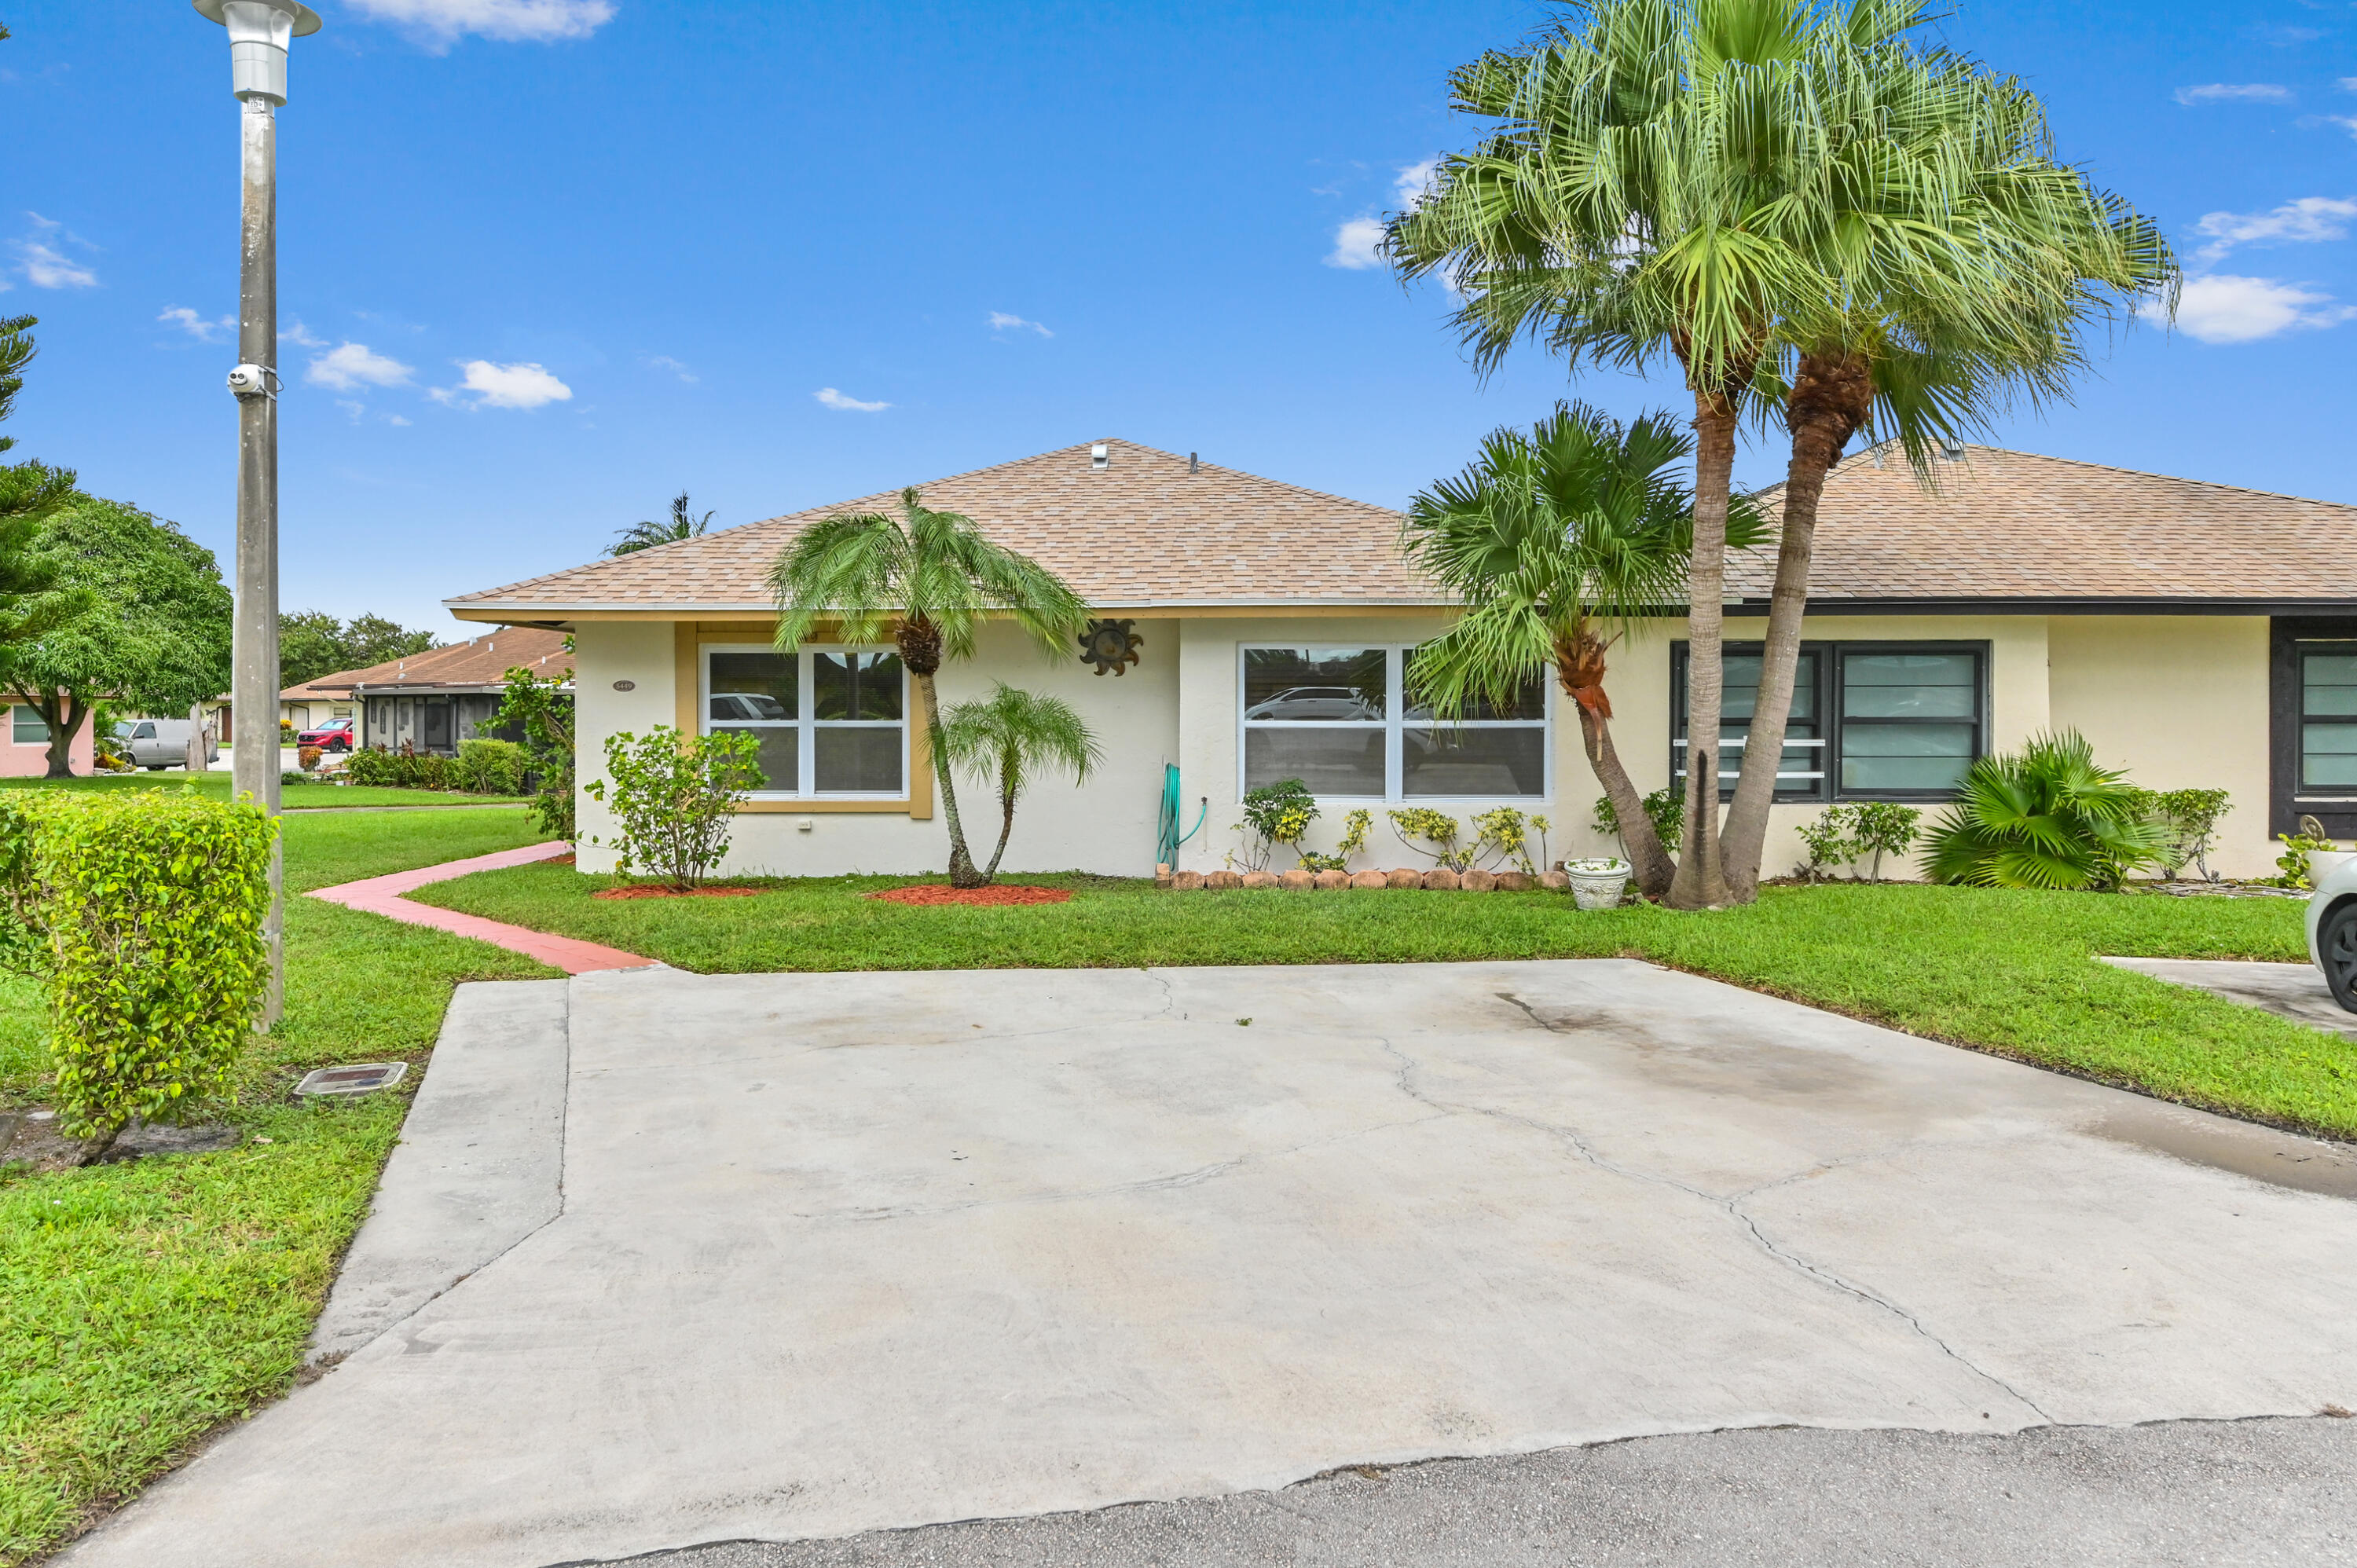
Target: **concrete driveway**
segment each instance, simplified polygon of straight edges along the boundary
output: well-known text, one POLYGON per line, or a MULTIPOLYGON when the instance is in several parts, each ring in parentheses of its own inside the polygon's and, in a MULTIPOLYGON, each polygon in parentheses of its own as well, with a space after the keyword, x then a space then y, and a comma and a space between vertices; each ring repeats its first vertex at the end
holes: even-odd
POLYGON ((340 1364, 241 1429, 67 1556, 73 1564, 544 1565, 731 1540, 781 1541, 1275 1487, 1343 1466, 1526 1452, 1629 1436, 1783 1424, 1963 1433, 2357 1407, 2357 1162, 2347 1150, 2229 1122, 1627 961, 1432 966, 699 977, 658 969, 463 989, 385 1187, 320 1332, 340 1364))

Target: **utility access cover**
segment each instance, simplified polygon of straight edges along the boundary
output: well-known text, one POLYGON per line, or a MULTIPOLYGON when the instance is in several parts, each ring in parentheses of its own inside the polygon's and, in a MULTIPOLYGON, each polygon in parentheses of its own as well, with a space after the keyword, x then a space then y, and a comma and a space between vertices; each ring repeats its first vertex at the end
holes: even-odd
POLYGON ((407 1062, 377 1064, 354 1064, 312 1070, 298 1083, 294 1091, 298 1096, 363 1094, 396 1085, 405 1074, 407 1062))

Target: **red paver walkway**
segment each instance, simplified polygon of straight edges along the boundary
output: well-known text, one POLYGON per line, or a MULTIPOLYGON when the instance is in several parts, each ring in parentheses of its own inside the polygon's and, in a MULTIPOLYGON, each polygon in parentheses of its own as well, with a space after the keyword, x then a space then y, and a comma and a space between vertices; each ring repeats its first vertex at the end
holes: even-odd
POLYGON ((526 865, 570 853, 571 846, 559 840, 314 890, 311 897, 399 920, 481 940, 532 957, 568 974, 655 965, 657 961, 587 941, 533 931, 521 927, 413 902, 400 896, 423 886, 482 871, 526 865))

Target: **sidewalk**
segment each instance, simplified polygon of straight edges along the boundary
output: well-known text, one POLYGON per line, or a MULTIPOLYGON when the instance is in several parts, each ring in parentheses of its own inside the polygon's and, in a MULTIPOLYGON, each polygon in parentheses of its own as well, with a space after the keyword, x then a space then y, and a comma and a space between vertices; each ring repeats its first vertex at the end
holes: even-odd
POLYGON ((657 961, 600 945, 412 902, 402 896, 420 886, 479 872, 532 864, 571 853, 564 841, 553 841, 315 890, 308 896, 401 921, 481 940, 535 959, 568 974, 655 966, 657 961))

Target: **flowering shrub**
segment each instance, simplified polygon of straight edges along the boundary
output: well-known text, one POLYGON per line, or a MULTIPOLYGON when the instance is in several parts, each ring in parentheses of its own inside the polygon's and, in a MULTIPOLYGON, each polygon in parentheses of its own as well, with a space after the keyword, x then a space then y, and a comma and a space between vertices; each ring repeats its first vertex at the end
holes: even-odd
POLYGON ((1432 808, 1413 807, 1390 810, 1386 816, 1407 847, 1434 860, 1437 867, 1459 872, 1471 868, 1480 854, 1480 841, 1461 846, 1457 843, 1461 830, 1457 819, 1432 808), (1419 839, 1432 846, 1426 849, 1419 839))
POLYGON ((1500 807, 1476 816, 1472 822, 1478 846, 1498 856, 1498 865, 1511 862, 1515 869, 1535 875, 1545 865, 1545 834, 1552 829, 1550 820, 1543 815, 1528 815, 1512 807, 1500 807), (1528 850, 1528 838, 1533 832, 1540 836, 1540 853, 1535 862, 1528 850))
POLYGON ((1236 829, 1247 835, 1242 856, 1247 870, 1267 870, 1276 846, 1283 845, 1298 854, 1298 843, 1319 813, 1314 799, 1302 780, 1289 778, 1246 792, 1242 800, 1244 821, 1236 829))
POLYGON ((1345 832, 1333 854, 1305 851, 1299 856, 1299 868, 1314 872, 1329 870, 1347 871, 1350 857, 1362 850, 1372 825, 1372 812, 1364 809, 1354 809, 1344 819, 1345 832))
POLYGON ((298 751, 297 757, 298 766, 302 772, 308 773, 317 771, 323 755, 322 747, 315 745, 302 746, 298 751))

